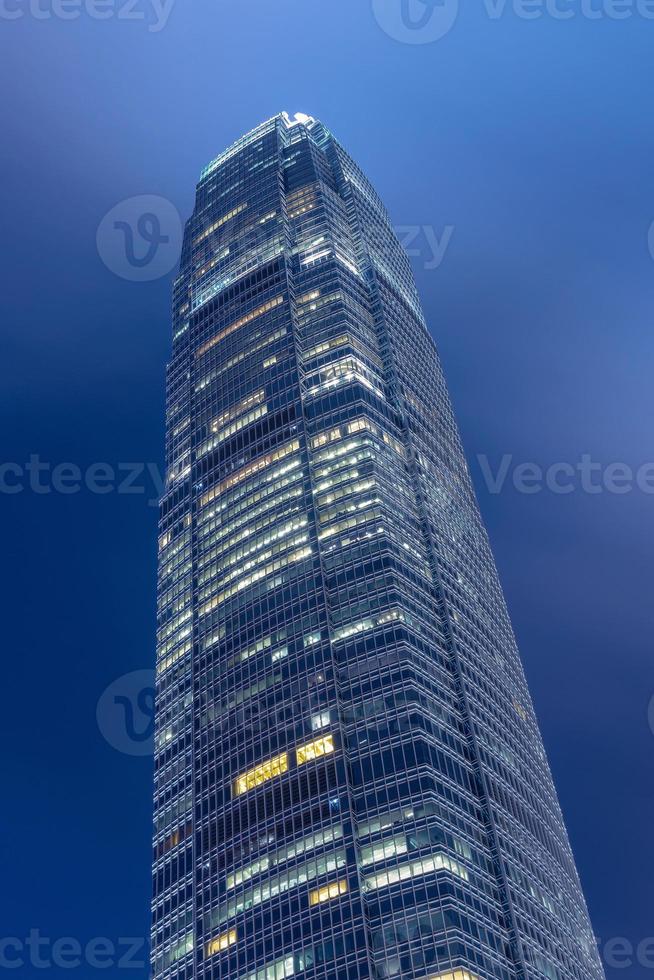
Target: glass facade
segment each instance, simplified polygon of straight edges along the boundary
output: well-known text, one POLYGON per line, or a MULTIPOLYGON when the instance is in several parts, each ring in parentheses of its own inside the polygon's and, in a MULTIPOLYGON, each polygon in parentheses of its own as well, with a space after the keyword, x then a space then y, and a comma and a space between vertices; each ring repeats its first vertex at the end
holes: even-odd
POLYGON ((435 347, 426 326, 409 265, 377 194, 363 173, 319 121, 282 114, 253 129, 202 172, 174 289, 173 348, 167 379, 167 474, 160 512, 152 965, 154 978, 254 980, 416 977, 420 980, 588 980, 603 977, 589 920, 487 538, 477 506, 435 347))

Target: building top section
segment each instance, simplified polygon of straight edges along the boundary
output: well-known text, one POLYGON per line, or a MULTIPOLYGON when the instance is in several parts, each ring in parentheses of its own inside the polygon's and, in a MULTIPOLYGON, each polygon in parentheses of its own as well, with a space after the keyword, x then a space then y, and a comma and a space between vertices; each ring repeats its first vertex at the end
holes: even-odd
POLYGON ((201 181, 212 174, 215 170, 233 156, 242 150, 254 141, 270 132, 279 124, 283 125, 287 130, 300 125, 311 127, 316 121, 313 117, 304 113, 298 112, 292 117, 285 111, 265 121, 237 140, 202 169, 200 176, 201 181))

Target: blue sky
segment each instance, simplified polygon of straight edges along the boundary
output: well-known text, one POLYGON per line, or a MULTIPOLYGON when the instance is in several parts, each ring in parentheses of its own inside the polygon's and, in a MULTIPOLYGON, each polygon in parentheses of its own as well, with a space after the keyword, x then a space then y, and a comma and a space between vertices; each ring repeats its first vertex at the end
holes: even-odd
MULTIPOLYGON (((4 740, 3 935, 20 939, 6 954, 27 964, 13 975, 43 975, 25 941, 33 929, 50 939, 110 939, 106 977, 122 976, 120 938, 145 936, 148 925, 151 759, 117 749, 96 720, 97 701, 115 678, 153 665, 156 510, 151 504, 162 454, 164 365, 169 346, 170 273, 149 281, 130 281, 107 266, 95 241, 104 215, 134 196, 156 195, 187 217, 200 168, 240 134, 281 109, 312 113, 332 129, 371 177, 414 252, 413 262, 428 321, 437 340, 511 611, 593 919, 611 977, 644 980, 654 967, 653 856, 654 770, 652 618, 653 482, 634 477, 654 456, 651 436, 654 268, 647 237, 654 218, 652 53, 654 24, 645 1, 549 0, 547 6, 490 3, 439 6, 419 34, 422 0, 410 0, 411 30, 401 19, 401 0, 198 0, 157 7, 149 0, 106 0, 102 9, 76 0, 5 0, 1 6, 4 162, 0 198, 4 219, 3 460, 21 467, 23 490, 3 494, 5 631, 4 740), (53 492, 51 468, 66 461, 85 473, 104 462, 116 475, 107 492, 53 492), (138 493, 117 492, 121 464, 140 463, 153 466, 133 479, 138 493), (25 474, 31 454, 47 465, 44 493, 25 474), (576 467, 588 456, 601 492, 588 492, 576 467), (500 491, 492 493, 483 472, 496 473, 504 458, 507 477, 500 491), (541 468, 531 472, 530 493, 520 492, 525 462, 541 468), (572 485, 572 492, 552 492, 547 477, 572 485), (616 493, 616 462, 631 467, 616 493)), ((96 975, 88 960, 71 975, 96 975)))

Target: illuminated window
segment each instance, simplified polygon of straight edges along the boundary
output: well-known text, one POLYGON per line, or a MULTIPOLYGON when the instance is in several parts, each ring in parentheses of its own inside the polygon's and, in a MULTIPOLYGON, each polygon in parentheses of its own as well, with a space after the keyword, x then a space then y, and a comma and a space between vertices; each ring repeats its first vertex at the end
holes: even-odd
POLYGON ((217 378, 255 353, 262 350, 277 340, 287 335, 288 331, 284 326, 278 330, 266 336, 263 331, 259 331, 255 336, 258 338, 263 336, 265 338, 257 344, 245 350, 241 351, 211 370, 199 380, 195 387, 195 391, 200 391, 217 378))
POLYGON ((298 765, 302 764, 320 757, 334 752, 333 735, 329 734, 297 748, 296 753, 298 765))
POLYGON ((382 517, 382 513, 379 507, 374 506, 351 517, 342 520, 321 531, 318 536, 320 541, 330 538, 344 530, 350 530, 361 525, 374 520, 378 520, 382 517))
POLYGON ((219 252, 215 254, 211 261, 197 270, 194 275, 194 281, 199 282, 206 273, 210 271, 230 254, 230 248, 227 246, 219 252))
POLYGON ((226 439, 258 419, 266 415, 268 411, 267 406, 263 405, 256 408, 219 432, 200 446, 198 452, 199 456, 205 455, 226 439))
POLYGON ((393 607, 375 616, 344 625, 333 632, 331 636, 332 643, 335 643, 339 641, 372 629, 378 626, 383 626, 395 622, 406 622, 412 625, 412 618, 401 609, 397 607, 393 607))
POLYGON ((330 711, 327 710, 313 715, 311 719, 311 727, 312 731, 317 731, 330 725, 330 711))
POLYGON ((357 380, 369 389, 383 397, 383 393, 378 383, 374 385, 374 381, 379 381, 376 374, 359 358, 349 355, 328 363, 319 370, 311 374, 307 382, 307 395, 313 395, 331 389, 338 385, 357 380))
POLYGON ((206 493, 201 499, 201 505, 204 506, 222 494, 242 481, 258 473, 272 463, 280 460, 299 449, 299 440, 294 440, 263 456, 258 458, 242 467, 206 493))
POLYGON ((370 821, 359 825, 356 836, 361 839, 381 830, 385 830, 399 823, 439 813, 435 803, 428 801, 423 805, 401 809, 396 809, 379 815, 370 821))
POLYGON ((157 663, 156 672, 159 675, 170 668, 174 664, 189 653, 192 651, 192 642, 188 640, 188 642, 157 663))
POLYGON ((287 196, 287 212, 289 218, 295 218, 299 217, 305 213, 314 209, 317 205, 316 185, 312 184, 298 189, 287 196))
POLYGON ((226 636, 226 629, 224 626, 200 639, 201 650, 206 651, 221 641, 226 636))
POLYGON ((255 768, 238 777, 234 783, 234 795, 241 795, 266 782, 287 772, 288 768, 288 753, 283 753, 261 764, 255 768))
POLYGON ((312 554, 312 548, 307 546, 278 559, 260 569, 237 581, 211 599, 200 608, 200 616, 205 615, 228 599, 257 582, 260 582, 276 572, 308 557, 312 554))
POLYGON ((284 297, 278 296, 245 315, 224 328, 197 349, 195 357, 199 358, 221 341, 227 336, 283 303, 284 297))
POLYGON ((160 659, 166 655, 187 637, 191 635, 192 631, 191 625, 179 630, 172 638, 168 638, 168 635, 159 638, 158 655, 160 659))
POLYGON ((312 290, 312 291, 298 298, 297 301, 298 306, 302 305, 306 303, 310 302, 320 296, 320 290, 312 290))
POLYGON ((366 418, 361 417, 354 420, 347 426, 349 434, 355 434, 356 432, 368 430, 373 431, 377 434, 379 431, 377 426, 366 418))
MULTIPOLYGON (((352 341, 349 334, 344 334, 334 338, 324 341, 305 351, 301 355, 303 361, 307 361, 317 357, 326 352, 332 349, 346 344, 352 341)), ((318 304, 312 304, 312 310, 318 304)))
MULTIPOLYGON (((304 477, 299 465, 299 459, 294 461, 271 472, 261 480, 261 490, 253 491, 248 485, 225 495, 215 508, 205 514, 205 521, 199 530, 203 560, 208 549, 241 529, 241 539, 246 532, 242 529, 248 528, 248 533, 261 530, 270 524, 269 512, 274 509, 278 511, 280 520, 301 511, 299 500, 305 492, 301 486, 292 486, 304 477), (282 479, 276 479, 277 473, 283 471, 282 479), (280 510, 280 506, 287 503, 291 505, 280 510)), ((225 549, 238 542, 240 536, 236 536, 221 547, 225 549)))
MULTIPOLYGON (((299 514, 272 531, 270 521, 261 523, 266 530, 261 534, 253 536, 251 527, 238 533, 219 548, 201 559, 200 566, 203 570, 198 579, 198 584, 203 585, 221 573, 235 566, 233 577, 237 577, 251 570, 258 563, 293 546, 305 543, 308 539, 307 533, 295 534, 308 526, 308 519, 306 515, 299 514), (216 557, 240 542, 244 542, 241 547, 230 553, 221 561, 215 561, 216 557)), ((228 576, 221 579, 223 584, 229 580, 228 576)), ((292 509, 297 512, 298 507, 292 509)))
POLYGON ((194 949, 194 935, 192 931, 185 936, 171 948, 169 956, 169 963, 172 964, 183 958, 194 949))
POLYGON ((361 849, 361 866, 364 867, 370 864, 393 857, 400 856, 407 853, 408 847, 406 835, 402 835, 398 837, 383 840, 375 844, 361 849))
POLYGON ((366 891, 372 891, 393 885, 398 882, 407 880, 441 870, 447 870, 466 881, 470 879, 467 870, 457 862, 442 853, 437 853, 418 860, 392 868, 389 868, 366 879, 364 885, 366 891))
POLYGON ((225 411, 214 420, 211 424, 211 431, 215 433, 219 431, 227 423, 237 418, 255 405, 262 404, 266 392, 262 389, 249 395, 225 411))
POLYGON ((460 969, 449 972, 445 972, 431 976, 428 980, 479 980, 479 978, 475 975, 466 970, 460 969))
MULTIPOLYGON (((298 309, 298 317, 310 316, 313 313, 326 305, 343 299, 342 291, 338 290, 326 295, 318 298, 321 294, 317 291, 307 294, 298 301, 298 305, 302 304, 302 308, 298 309), (308 306, 304 305, 307 303, 311 304, 308 306)), ((302 357, 310 356, 307 352, 302 357)))
POLYGON ((277 960, 271 963, 254 973, 250 974, 246 977, 241 978, 241 980, 285 980, 295 975, 295 957, 291 955, 277 960))
POLYGON ((284 848, 263 856, 251 864, 226 877, 226 889, 230 890, 250 879, 313 849, 343 838, 343 828, 340 823, 326 828, 314 834, 296 841, 284 848))
MULTIPOLYGON (((233 656, 229 660, 227 666, 232 666, 238 663, 244 662, 252 657, 257 655, 265 650, 269 650, 275 644, 286 638, 286 630, 281 630, 276 633, 264 637, 251 646, 241 649, 233 656)), ((288 653, 288 647, 281 647, 271 655, 272 662, 284 658, 288 653)))
POLYGON ((316 496, 316 504, 319 510, 318 516, 320 524, 325 524, 337 514, 352 511, 381 502, 380 497, 371 497, 366 500, 351 501, 346 503, 341 503, 340 507, 329 507, 330 504, 350 498, 357 494, 363 493, 377 486, 376 480, 372 478, 366 478, 352 483, 348 483, 336 490, 316 496))
POLYGON ((211 940, 207 945, 206 950, 206 956, 210 957, 225 950, 237 941, 237 932, 235 928, 211 940))
POLYGON ((277 877, 265 878, 253 887, 244 890, 214 911, 211 916, 211 928, 215 928, 235 916, 280 895, 311 882, 324 875, 331 874, 346 867, 346 851, 340 851, 324 854, 314 860, 295 866, 277 877))
POLYGON ((248 207, 247 203, 243 203, 234 208, 211 225, 201 234, 194 240, 196 244, 206 238, 232 218, 243 212, 248 207))
POLYGON ((367 431, 383 439, 386 444, 401 456, 406 457, 405 449, 400 442, 384 431, 367 418, 360 417, 353 420, 345 426, 340 426, 323 432, 311 439, 311 449, 316 449, 327 444, 347 437, 363 431, 367 431))
POLYGON ((353 438, 338 446, 331 446, 315 454, 313 463, 331 463, 335 460, 341 460, 333 465, 318 467, 316 473, 323 476, 337 468, 359 462, 365 459, 375 459, 369 448, 361 451, 361 447, 373 447, 372 441, 365 437, 353 438))
POLYGON ((309 904, 312 906, 337 898, 348 891, 348 885, 346 880, 340 880, 311 891, 309 895, 309 904))

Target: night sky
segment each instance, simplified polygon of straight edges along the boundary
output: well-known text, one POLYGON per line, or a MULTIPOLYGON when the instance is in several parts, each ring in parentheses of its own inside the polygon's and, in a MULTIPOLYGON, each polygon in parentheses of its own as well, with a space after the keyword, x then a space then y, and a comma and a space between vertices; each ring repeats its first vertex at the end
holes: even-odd
MULTIPOLYGON (((399 20, 400 0, 294 0, 176 0, 167 20, 151 0, 136 0, 129 20, 120 0, 101 8, 61 6, 56 17, 48 0, 6 0, 0 12, 3 164, 0 199, 3 214, 2 465, 3 560, 2 811, 2 921, 0 967, 23 961, 13 976, 60 976, 145 977, 143 952, 129 953, 125 938, 148 935, 152 760, 140 736, 149 719, 147 691, 137 706, 132 738, 106 703, 142 689, 142 675, 123 681, 97 706, 110 683, 154 664, 157 475, 163 458, 164 367, 170 345, 170 266, 164 249, 150 266, 127 266, 101 219, 115 206, 127 221, 133 196, 156 195, 174 206, 149 202, 175 249, 174 211, 187 218, 200 169, 230 142, 279 110, 310 112, 333 130, 374 182, 413 255, 412 260, 429 325, 439 346, 592 916, 610 977, 643 980, 654 970, 653 854, 654 684, 652 576, 654 475, 652 442, 654 265, 647 239, 654 218, 653 21, 625 3, 590 19, 575 0, 558 0, 574 16, 525 18, 512 0, 493 17, 491 1, 463 4, 450 31, 432 42, 425 34, 457 13, 449 0, 422 29, 399 20), (498 493, 489 484, 504 458, 507 477, 498 493), (85 948, 78 966, 74 946, 51 944, 68 936, 85 948), (577 467, 587 457, 586 471, 549 470, 554 463, 577 467), (31 929, 51 942, 28 947, 31 929)), ((429 13, 419 0, 412 14, 429 13)))

